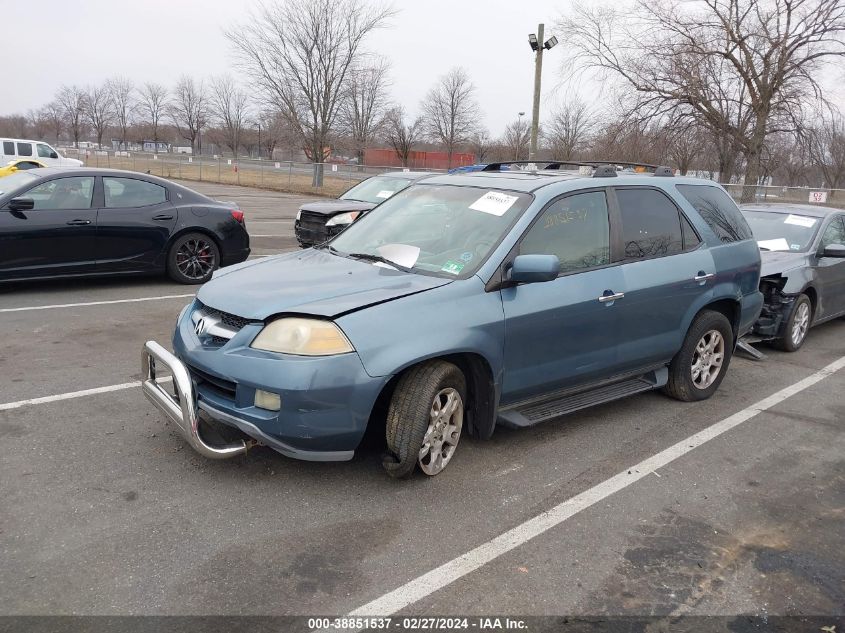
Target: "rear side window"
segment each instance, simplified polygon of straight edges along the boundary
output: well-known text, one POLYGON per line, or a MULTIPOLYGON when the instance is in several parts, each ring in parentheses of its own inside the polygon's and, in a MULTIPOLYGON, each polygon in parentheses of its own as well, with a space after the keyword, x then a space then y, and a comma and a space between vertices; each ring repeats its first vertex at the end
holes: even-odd
POLYGON ((560 272, 565 273, 605 265, 610 262, 608 209, 605 192, 588 192, 567 197, 556 201, 546 208, 525 236, 519 248, 519 254, 552 254, 557 256, 561 263, 560 272))
POLYGON ((3 151, 4 155, 15 155, 14 143, 10 141, 3 141, 3 151))
POLYGON ((619 205, 621 224, 620 228, 625 260, 644 259, 675 254, 684 251, 684 244, 679 211, 669 198, 659 190, 644 189, 617 189, 616 194, 619 205))
POLYGON ((676 185, 677 189, 686 200, 693 206, 722 242, 729 243, 749 239, 753 236, 750 228, 736 205, 726 192, 719 188, 706 185, 676 185))
POLYGON ((45 158, 51 158, 52 150, 45 144, 40 143, 36 145, 38 157, 45 158))
POLYGON ((144 181, 127 178, 114 178, 104 177, 105 208, 127 208, 148 206, 163 203, 166 199, 166 191, 164 187, 144 181))
POLYGON ((32 143, 17 143, 17 148, 18 152, 17 152, 19 156, 32 156, 33 154, 32 147, 32 143))

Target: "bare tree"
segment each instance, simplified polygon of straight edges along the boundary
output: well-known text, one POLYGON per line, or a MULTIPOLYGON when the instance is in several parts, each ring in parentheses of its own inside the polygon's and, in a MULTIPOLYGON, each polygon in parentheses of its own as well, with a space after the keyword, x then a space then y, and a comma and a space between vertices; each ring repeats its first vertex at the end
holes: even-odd
MULTIPOLYGON (((570 42, 587 64, 607 71, 644 97, 640 105, 655 114, 681 110, 717 135, 722 135, 746 158, 745 185, 758 185, 761 157, 767 135, 793 127, 804 100, 821 94, 816 76, 822 64, 845 55, 845 44, 841 37, 845 29, 845 4, 840 0, 704 0, 694 3, 680 3, 669 0, 638 0, 632 9, 610 9, 583 4, 577 6, 573 18, 563 22, 570 42), (717 103, 722 96, 742 110, 739 119, 727 116, 717 103)), ((753 199, 753 187, 746 187, 742 201, 753 199)))
POLYGON ((507 153, 514 160, 525 160, 528 156, 528 152, 530 136, 530 124, 521 117, 506 126, 504 134, 501 142, 507 153))
POLYGON ((84 130, 86 102, 85 92, 77 86, 63 86, 58 93, 56 99, 62 110, 65 121, 70 128, 75 147, 78 147, 80 138, 84 130))
MULTIPOLYGON (((675 124, 671 121, 666 127, 663 132, 669 157, 682 175, 686 175, 694 165, 696 161, 700 159, 707 145, 708 137, 702 128, 690 122, 679 122, 675 124)), ((658 161, 664 163, 666 161, 658 161)))
POLYGON ((423 123, 420 117, 411 122, 407 122, 404 110, 400 105, 390 111, 386 118, 386 128, 385 132, 387 140, 398 156, 403 166, 407 167, 410 155, 414 147, 421 140, 423 129, 423 123))
POLYGON ((490 153, 493 142, 488 129, 480 126, 473 134, 469 141, 469 148, 475 155, 475 159, 477 163, 484 163, 486 158, 490 153))
POLYGON ((168 105, 168 114, 176 127, 181 137, 190 142, 192 151, 196 153, 201 153, 201 131, 207 122, 208 110, 207 98, 203 81, 198 81, 187 75, 182 75, 175 86, 172 99, 168 105))
POLYGON ((447 153, 447 165, 451 167, 453 153, 458 145, 468 142, 478 123, 480 111, 474 95, 475 89, 464 68, 456 67, 440 78, 430 90, 422 103, 423 119, 428 135, 445 146, 447 153))
POLYGON ((258 119, 258 123, 261 127, 261 144, 262 148, 266 153, 268 159, 272 160, 277 147, 281 145, 289 149, 295 146, 297 142, 297 135, 287 119, 283 114, 277 111, 269 109, 265 109, 259 113, 258 119))
POLYGON ((166 113, 168 105, 168 91, 163 85, 152 82, 147 82, 139 90, 140 98, 138 106, 150 125, 152 132, 155 149, 154 151, 158 151, 159 127, 166 113))
POLYGON ((16 114, 14 115, 8 115, 0 117, 0 134, 18 138, 27 138, 29 124, 27 118, 22 115, 16 114))
POLYGON ((89 86, 85 91, 85 116, 92 127, 96 136, 98 148, 102 148, 102 139, 107 129, 113 122, 115 118, 112 99, 107 85, 100 86, 89 86))
POLYGON ((107 82, 115 114, 115 119, 117 124, 121 131, 121 146, 125 151, 128 147, 127 142, 127 131, 132 122, 132 118, 136 110, 138 105, 135 94, 135 89, 133 84, 129 79, 121 77, 114 77, 107 82))
POLYGON ((365 151, 384 123, 388 102, 387 96, 389 63, 384 57, 369 58, 350 69, 347 87, 340 109, 340 118, 344 131, 351 137, 354 149, 359 165, 363 167, 365 151))
POLYGON ((562 103, 555 111, 546 126, 545 140, 551 151, 553 158, 563 160, 573 160, 580 151, 582 152, 587 138, 594 126, 594 116, 583 102, 575 100, 562 103))
POLYGON ((238 150, 241 144, 241 137, 248 118, 247 109, 247 94, 237 86, 231 76, 225 75, 212 79, 209 94, 209 108, 221 129, 223 144, 230 149, 235 158, 238 154, 238 150))
POLYGON ((32 138, 39 140, 45 140, 50 129, 50 122, 44 115, 43 110, 34 110, 30 109, 26 116, 32 138))
POLYGON ((65 124, 64 111, 62 106, 57 99, 46 105, 42 110, 42 115, 48 123, 55 139, 55 143, 59 145, 61 134, 64 129, 65 124))
POLYGON ((832 110, 818 122, 818 124, 806 131, 806 147, 809 158, 813 165, 823 176, 825 186, 832 189, 839 189, 845 182, 845 120, 839 112, 832 110))
MULTIPOLYGON (((239 53, 241 63, 270 102, 289 119, 297 131, 308 154, 315 163, 322 162, 347 87, 350 71, 361 58, 361 45, 370 32, 382 26, 394 12, 391 8, 366 3, 362 0, 289 0, 283 3, 261 5, 247 23, 228 31, 227 36, 239 53)), ((321 164, 314 164, 313 186, 322 186, 323 172, 321 164)))

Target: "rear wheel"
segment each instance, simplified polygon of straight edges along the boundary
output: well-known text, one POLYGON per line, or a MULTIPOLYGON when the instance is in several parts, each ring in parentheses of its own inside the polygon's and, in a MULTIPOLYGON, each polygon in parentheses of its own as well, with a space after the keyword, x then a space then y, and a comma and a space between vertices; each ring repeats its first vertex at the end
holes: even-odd
POLYGON ((219 250, 214 240, 202 233, 189 233, 179 237, 170 247, 167 260, 167 273, 174 281, 184 284, 202 284, 210 279, 215 269, 219 267, 219 250))
POLYGON ((694 319, 681 348, 669 365, 669 379, 663 391, 675 399, 688 402, 706 399, 713 395, 723 379, 731 359, 734 346, 732 325, 722 313, 710 310, 704 310, 694 319))
POLYGON ((773 341, 774 346, 782 350, 789 352, 795 352, 803 345, 811 323, 812 317, 812 305, 807 295, 801 293, 796 300, 788 321, 784 330, 784 334, 782 338, 773 341))
POLYGON ((442 472, 454 456, 463 428, 466 387, 465 379, 460 369, 453 364, 443 361, 430 361, 410 369, 399 380, 389 406, 386 425, 386 438, 390 454, 384 458, 384 467, 391 476, 401 478, 410 476, 418 465, 426 475, 434 476, 442 472))

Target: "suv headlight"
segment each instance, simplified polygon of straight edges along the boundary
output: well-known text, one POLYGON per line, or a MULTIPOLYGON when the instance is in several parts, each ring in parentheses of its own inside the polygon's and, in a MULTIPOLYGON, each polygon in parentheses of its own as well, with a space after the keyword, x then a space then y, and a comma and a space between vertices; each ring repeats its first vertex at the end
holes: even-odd
POLYGON ((327 221, 326 226, 331 226, 346 225, 350 224, 360 215, 361 211, 354 211, 338 214, 327 221))
POLYGON ((323 320, 290 317, 277 319, 265 326, 250 345, 255 349, 296 355, 317 356, 333 355, 353 352, 354 349, 340 328, 332 322, 323 320))

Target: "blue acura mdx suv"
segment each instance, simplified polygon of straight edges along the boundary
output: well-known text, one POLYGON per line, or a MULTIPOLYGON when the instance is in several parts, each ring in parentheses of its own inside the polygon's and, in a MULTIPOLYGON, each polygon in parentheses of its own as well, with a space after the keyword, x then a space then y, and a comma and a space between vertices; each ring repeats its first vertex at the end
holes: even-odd
POLYGON ((759 248, 736 205, 717 183, 675 175, 667 168, 653 168, 651 173, 620 173, 615 166, 593 165, 568 172, 557 163, 548 169, 498 171, 495 164, 475 173, 435 176, 396 194, 332 240, 316 248, 250 261, 220 270, 179 315, 171 352, 151 340, 143 349, 144 394, 176 424, 193 449, 212 459, 239 455, 258 442, 290 457, 308 460, 350 460, 369 425, 379 425, 386 437, 385 469, 398 478, 420 469, 427 475, 439 474, 453 458, 462 434, 490 438, 497 424, 522 428, 601 403, 659 387, 676 400, 693 401, 710 397, 724 378, 738 338, 750 330, 761 311, 759 248))

